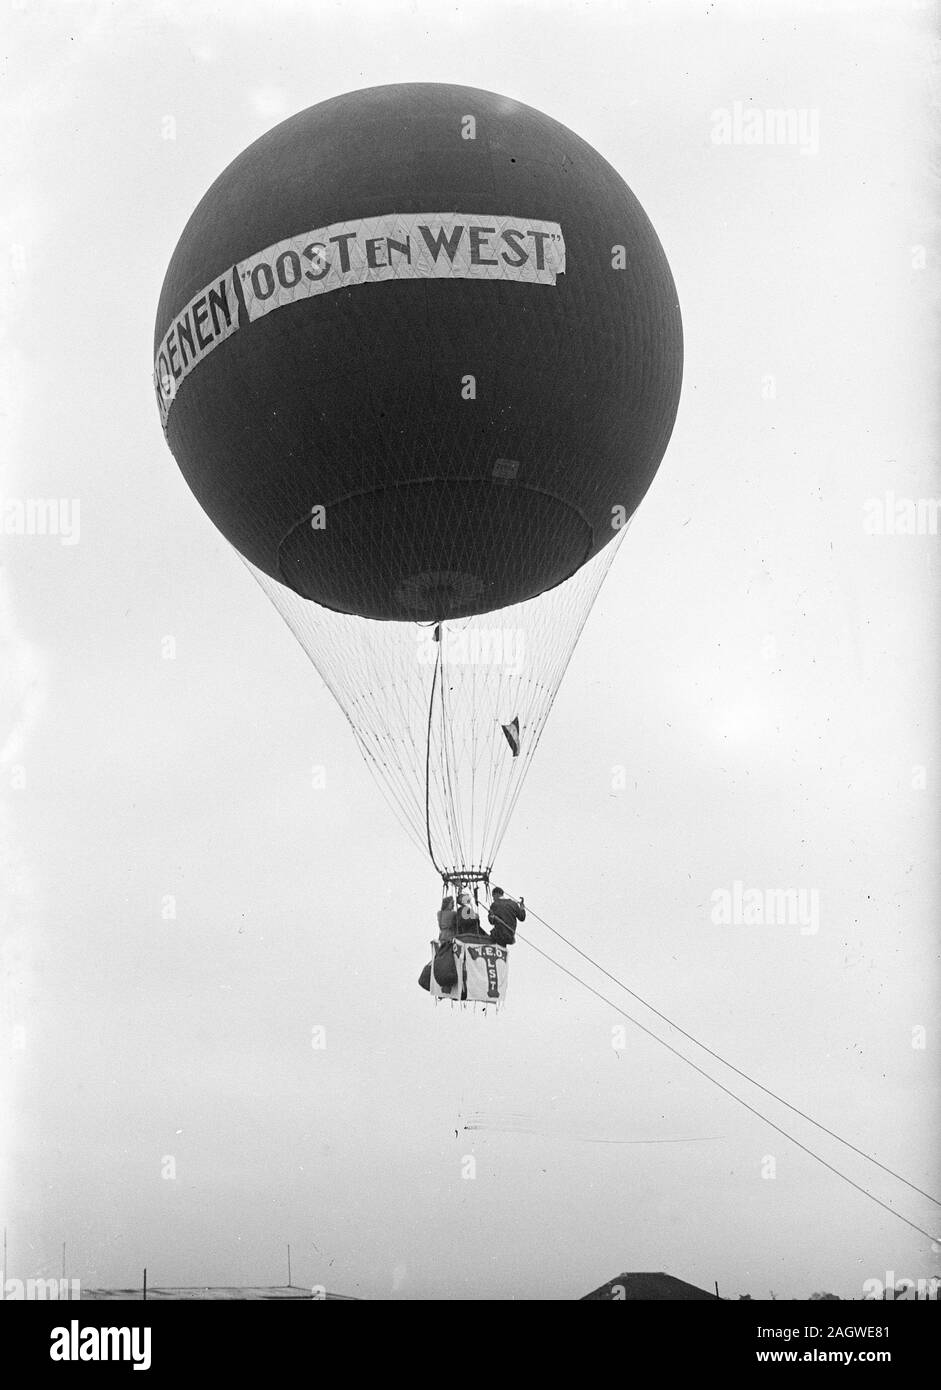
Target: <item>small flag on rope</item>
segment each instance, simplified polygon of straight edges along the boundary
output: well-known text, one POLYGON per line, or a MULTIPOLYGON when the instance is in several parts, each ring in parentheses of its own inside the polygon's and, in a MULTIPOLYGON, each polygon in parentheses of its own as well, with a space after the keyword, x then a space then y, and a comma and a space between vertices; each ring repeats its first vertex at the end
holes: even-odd
POLYGON ((509 724, 501 724, 502 730, 511 748, 512 752, 514 758, 519 756, 521 745, 520 736, 519 719, 517 715, 509 724))

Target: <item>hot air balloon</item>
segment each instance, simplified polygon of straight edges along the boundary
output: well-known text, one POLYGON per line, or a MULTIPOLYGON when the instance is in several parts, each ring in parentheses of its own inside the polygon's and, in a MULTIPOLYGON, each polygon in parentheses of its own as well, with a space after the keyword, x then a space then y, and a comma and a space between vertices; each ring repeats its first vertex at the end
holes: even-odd
POLYGON ((181 234, 163 284, 154 332, 154 385, 167 442, 197 500, 247 563, 322 675, 403 824, 447 884, 485 886, 574 645, 627 526, 661 462, 677 412, 682 370, 682 332, 676 292, 664 252, 645 213, 619 174, 586 142, 547 115, 496 94, 453 85, 407 84, 366 89, 325 101, 284 121, 245 150, 213 183, 181 234))

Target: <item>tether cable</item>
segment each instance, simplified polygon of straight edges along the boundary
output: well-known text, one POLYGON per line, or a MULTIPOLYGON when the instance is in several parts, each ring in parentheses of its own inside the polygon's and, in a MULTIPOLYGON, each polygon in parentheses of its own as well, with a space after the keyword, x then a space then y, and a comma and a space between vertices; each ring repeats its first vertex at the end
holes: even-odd
POLYGON ((531 915, 558 938, 631 997, 711 1057, 794 1113, 855 1153, 936 1205, 941 1206, 941 1200, 921 1188, 815 1119, 733 1064, 689 1033, 606 969, 569 939, 555 929, 535 912, 531 910, 531 915))
POLYGON ((517 934, 519 939, 560 970, 669 1051, 785 1138, 863 1195, 911 1228, 933 1242, 938 1239, 937 1233, 929 1232, 906 1217, 837 1168, 716 1079, 688 1057, 630 1015, 623 1009, 526 938, 517 934))

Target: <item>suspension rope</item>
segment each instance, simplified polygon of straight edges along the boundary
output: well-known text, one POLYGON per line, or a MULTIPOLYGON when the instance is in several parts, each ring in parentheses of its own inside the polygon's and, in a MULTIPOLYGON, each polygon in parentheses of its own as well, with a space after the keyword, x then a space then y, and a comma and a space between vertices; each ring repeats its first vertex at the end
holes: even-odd
POLYGON ((246 561, 247 567, 290 628, 343 711, 361 751, 395 813, 425 861, 451 869, 483 870, 492 865, 530 766, 558 684, 595 597, 620 543, 617 537, 567 581, 544 593, 496 611, 440 623, 441 648, 430 641, 435 624, 401 621, 379 622, 325 609, 293 592, 246 561), (518 757, 511 757, 499 726, 515 717, 519 719, 523 743, 518 757))
POLYGON ((430 819, 430 774, 431 736, 435 689, 439 675, 441 659, 441 628, 439 624, 436 629, 437 650, 430 695, 428 713, 425 770, 425 821, 427 848, 432 865, 443 878, 445 873, 436 862, 432 842, 430 819))
POLYGON ((733 1064, 695 1037, 633 990, 570 940, 530 909, 531 915, 559 939, 631 997, 715 1060, 823 1132, 919 1194, 941 1207, 941 1199, 927 1192, 900 1174, 794 1105, 744 1071, 733 1064))

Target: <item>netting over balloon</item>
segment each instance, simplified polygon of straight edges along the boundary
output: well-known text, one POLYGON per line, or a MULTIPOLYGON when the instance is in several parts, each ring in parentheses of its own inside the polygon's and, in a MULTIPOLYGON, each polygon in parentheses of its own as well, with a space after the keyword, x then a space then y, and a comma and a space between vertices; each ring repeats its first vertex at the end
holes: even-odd
POLYGON ((412 837, 446 879, 487 879, 573 649, 620 540, 611 527, 635 514, 657 471, 675 420, 682 379, 682 325, 673 277, 654 228, 620 174, 582 138, 542 113, 491 91, 419 82, 349 92, 292 116, 237 156, 207 191, 183 230, 164 279, 154 332, 154 386, 167 441, 196 499, 250 567, 305 649, 348 717, 359 746, 412 837))
POLYGON ((632 516, 655 477, 674 424, 682 378, 682 325, 673 277, 654 228, 623 178, 579 136, 533 108, 478 89, 419 82, 344 94, 291 117, 240 154, 208 190, 181 234, 165 278, 155 325, 154 382, 168 443, 192 491, 215 524, 248 561, 307 600, 340 612, 393 622, 422 622, 487 614, 558 586, 608 544, 613 516, 632 516))
POLYGON ((246 562, 314 664, 349 721, 359 747, 409 835, 442 875, 489 875, 561 681, 588 614, 619 547, 624 532, 566 582, 536 598, 485 614, 437 624, 377 621, 335 612, 304 599, 246 562))

